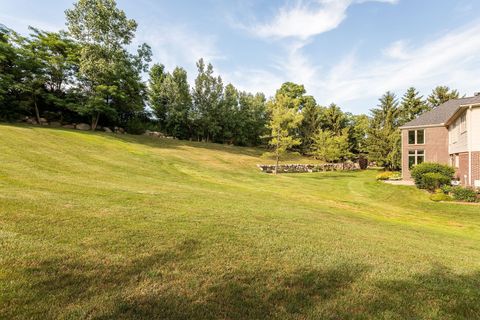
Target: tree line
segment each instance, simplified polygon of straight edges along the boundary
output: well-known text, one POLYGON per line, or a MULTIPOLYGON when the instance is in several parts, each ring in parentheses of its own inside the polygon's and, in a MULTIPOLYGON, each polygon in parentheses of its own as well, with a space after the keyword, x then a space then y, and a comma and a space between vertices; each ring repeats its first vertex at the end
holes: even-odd
POLYGON ((98 126, 123 126, 130 133, 139 134, 147 129, 157 130, 176 138, 248 146, 266 145, 278 162, 286 151, 309 155, 328 162, 337 162, 365 157, 391 169, 400 168, 400 126, 446 101, 459 97, 458 91, 442 86, 435 88, 425 100, 415 88, 409 88, 399 101, 393 92, 386 92, 368 115, 355 115, 344 111, 335 104, 321 106, 307 93, 303 85, 289 82, 283 84, 273 97, 267 99, 263 93, 249 93, 237 89, 231 84, 224 85, 222 78, 214 73, 213 66, 201 59, 197 63, 197 73, 193 86, 189 85, 187 71, 179 66, 169 72, 162 64, 151 64, 152 53, 148 44, 141 44, 134 53, 128 49, 135 36, 137 24, 118 8, 114 0, 78 0, 71 9, 65 10, 67 31, 49 32, 30 27, 30 35, 24 36, 0 24, 0 121, 15 121, 25 116, 34 117, 39 124, 43 118, 64 123, 88 122, 94 131, 98 126))

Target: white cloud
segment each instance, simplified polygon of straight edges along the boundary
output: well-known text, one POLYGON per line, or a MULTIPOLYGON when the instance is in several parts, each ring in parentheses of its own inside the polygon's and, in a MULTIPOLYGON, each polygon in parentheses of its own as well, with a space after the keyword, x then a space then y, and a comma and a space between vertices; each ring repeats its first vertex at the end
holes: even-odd
POLYGON ((171 24, 167 26, 149 25, 144 25, 137 33, 135 44, 146 42, 152 47, 154 63, 163 63, 169 71, 178 66, 183 66, 188 72, 190 82, 196 74, 196 63, 201 57, 207 62, 211 62, 221 59, 225 59, 217 47, 217 41, 215 36, 206 34, 201 34, 194 31, 185 26, 173 25, 171 24))
POLYGON ((403 40, 399 40, 394 42, 388 47, 383 50, 384 55, 390 58, 395 59, 408 59, 409 55, 407 51, 408 50, 407 46, 407 42, 403 40))
POLYGON ((305 39, 337 28, 346 17, 347 9, 353 4, 373 1, 377 2, 396 3, 398 0, 313 0, 305 2, 299 0, 292 6, 285 6, 279 9, 272 21, 266 23, 253 26, 248 29, 254 34, 260 37, 269 38, 280 38, 293 37, 305 39))
POLYGON ((476 53, 480 51, 480 23, 476 23, 458 30, 453 31, 420 46, 407 48, 404 41, 395 42, 382 52, 388 53, 386 58, 368 63, 361 63, 356 59, 354 53, 348 56, 330 70, 325 81, 321 83, 318 89, 321 94, 326 96, 332 101, 343 102, 376 98, 389 89, 401 93, 409 86, 415 86, 426 94, 435 86, 445 84, 470 94, 480 88, 480 79, 478 75, 480 71, 480 57, 476 53))
POLYGON ((326 104, 334 102, 353 112, 364 112, 373 107, 380 96, 389 89, 401 95, 409 86, 414 86, 426 96, 436 85, 447 85, 469 95, 480 90, 480 56, 476 53, 480 52, 480 22, 450 32, 432 40, 416 46, 405 40, 396 41, 378 53, 378 57, 374 57, 369 61, 361 61, 357 58, 356 49, 347 54, 341 61, 328 69, 315 63, 303 52, 309 41, 294 41, 284 46, 283 54, 274 60, 274 66, 268 70, 240 70, 229 74, 229 80, 239 87, 253 92, 262 91, 271 96, 285 80, 304 84, 308 93, 314 95, 319 103, 326 104))

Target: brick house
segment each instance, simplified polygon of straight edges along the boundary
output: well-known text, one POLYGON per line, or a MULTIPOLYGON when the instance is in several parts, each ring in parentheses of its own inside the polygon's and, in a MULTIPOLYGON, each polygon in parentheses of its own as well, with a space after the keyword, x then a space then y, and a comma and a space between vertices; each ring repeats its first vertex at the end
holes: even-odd
POLYGON ((480 93, 472 97, 451 100, 407 123, 401 127, 402 143, 402 179, 411 181, 410 170, 414 165, 424 162, 434 162, 451 165, 456 168, 456 177, 462 185, 480 187, 480 93))

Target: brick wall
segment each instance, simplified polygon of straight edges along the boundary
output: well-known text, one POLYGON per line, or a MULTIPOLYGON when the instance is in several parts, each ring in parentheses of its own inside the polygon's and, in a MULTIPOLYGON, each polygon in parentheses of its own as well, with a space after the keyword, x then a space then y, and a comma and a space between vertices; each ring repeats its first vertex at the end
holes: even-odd
MULTIPOLYGON (((411 180, 410 172, 408 166, 408 150, 425 150, 425 162, 434 162, 444 164, 449 164, 448 139, 448 131, 446 127, 433 127, 429 128, 424 128, 425 132, 425 145, 408 145, 408 129, 402 130, 402 177, 406 180, 411 180)), ((418 128, 415 130, 422 129, 423 128, 418 128)))
POLYGON ((480 152, 476 151, 478 152, 472 152, 472 184, 475 184, 475 180, 480 180, 480 152))
POLYGON ((460 179, 461 184, 465 186, 469 183, 468 179, 469 171, 469 157, 468 159, 469 154, 467 153, 460 153, 459 156, 459 166, 456 170, 456 174, 455 174, 458 179, 460 179))

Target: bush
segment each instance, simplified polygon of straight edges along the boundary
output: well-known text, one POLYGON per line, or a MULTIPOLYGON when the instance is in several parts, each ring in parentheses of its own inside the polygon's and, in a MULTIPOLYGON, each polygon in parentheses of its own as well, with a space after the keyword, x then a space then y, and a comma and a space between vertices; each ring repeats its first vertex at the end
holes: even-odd
POLYGON ((377 181, 378 180, 383 180, 381 181, 388 180, 401 180, 401 174, 398 172, 385 171, 380 173, 376 176, 377 181))
POLYGON ((389 171, 387 171, 377 174, 376 179, 379 180, 389 180, 393 173, 389 171))
POLYGON ((436 163, 423 163, 413 167, 411 171, 411 175, 414 180, 417 187, 421 189, 436 190, 434 189, 439 188, 445 185, 449 185, 454 176, 455 170, 454 168, 449 166, 436 163))
POLYGON ((126 125, 126 131, 130 134, 139 135, 145 133, 146 129, 146 125, 141 119, 137 118, 133 118, 129 120, 126 125))
POLYGON ((459 201, 472 202, 476 202, 477 200, 477 194, 475 190, 470 188, 458 187, 454 187, 452 190, 452 194, 454 199, 459 201))
POLYGON ((448 177, 440 173, 434 172, 428 172, 423 175, 422 183, 423 185, 423 189, 426 189, 430 191, 433 191, 451 183, 451 178, 448 177))
POLYGON ((433 201, 437 202, 444 201, 451 201, 452 199, 452 197, 447 194, 444 193, 441 189, 437 189, 435 193, 430 195, 430 199, 433 201))

